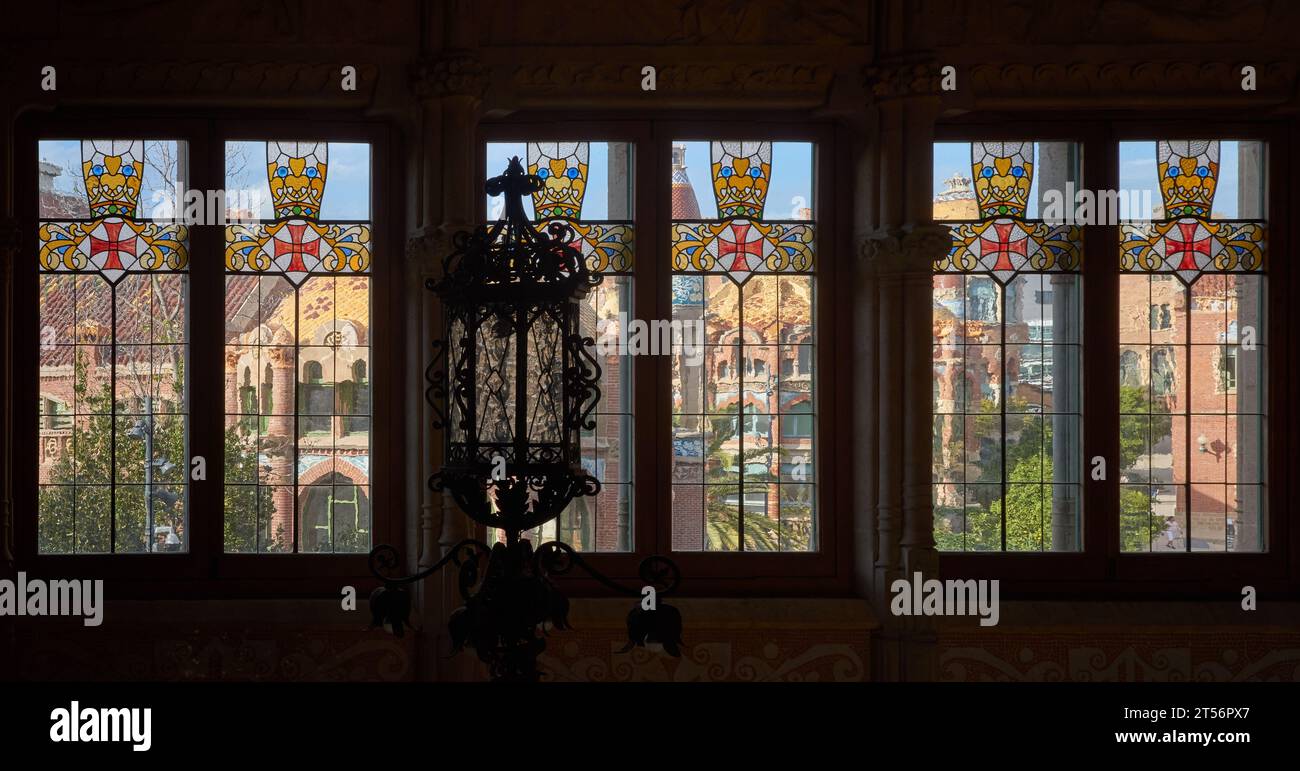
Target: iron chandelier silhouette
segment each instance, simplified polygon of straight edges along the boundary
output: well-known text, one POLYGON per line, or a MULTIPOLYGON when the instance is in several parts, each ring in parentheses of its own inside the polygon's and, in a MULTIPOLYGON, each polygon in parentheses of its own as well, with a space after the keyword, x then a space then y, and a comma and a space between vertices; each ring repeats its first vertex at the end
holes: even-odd
POLYGON ((522 198, 542 188, 541 178, 526 174, 518 158, 511 159, 504 174, 487 181, 487 193, 506 196, 502 220, 454 235, 454 251, 443 260, 444 277, 425 286, 439 296, 444 312, 444 339, 435 343, 435 359, 426 372, 434 428, 444 432, 445 451, 443 467, 428 480, 432 491, 446 491, 473 521, 504 533, 504 541, 490 545, 472 538, 458 543, 437 563, 412 576, 393 578, 401 559, 395 547, 380 545, 370 552, 371 572, 385 583, 371 595, 372 621, 401 635, 411 604, 403 586, 418 581, 453 562, 459 569, 459 588, 466 605, 453 612, 448 624, 455 649, 471 646, 497 680, 537 680, 537 658, 545 649, 546 629, 567 629, 568 601, 551 578, 580 567, 606 587, 639 599, 628 618, 629 645, 661 644, 668 653, 679 656, 681 619, 677 609, 658 601, 677 587, 681 573, 671 560, 655 555, 642 561, 639 571, 642 587, 624 587, 596 571, 569 545, 555 540, 534 547, 522 534, 557 518, 574 498, 598 495, 602 483, 581 466, 580 433, 596 429, 592 416, 600 397, 601 367, 591 353, 595 340, 580 333, 579 303, 601 280, 574 246, 575 231, 565 220, 555 220, 539 231, 526 216, 522 198), (641 602, 646 585, 654 589, 651 603, 641 602))

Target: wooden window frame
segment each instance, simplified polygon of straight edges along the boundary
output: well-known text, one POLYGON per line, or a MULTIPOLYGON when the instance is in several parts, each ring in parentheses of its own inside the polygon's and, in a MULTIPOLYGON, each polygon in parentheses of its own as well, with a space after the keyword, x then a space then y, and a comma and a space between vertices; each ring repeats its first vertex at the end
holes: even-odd
MULTIPOLYGON (((851 388, 843 374, 849 370, 849 358, 836 354, 838 338, 850 322, 849 306, 850 238, 833 223, 848 220, 851 198, 847 141, 842 129, 830 122, 809 122, 803 115, 774 120, 771 115, 614 116, 533 112, 480 123, 474 151, 480 181, 497 172, 485 168, 485 145, 490 142, 575 140, 630 142, 634 144, 633 212, 637 238, 632 311, 634 318, 671 319, 671 143, 732 137, 811 142, 815 145, 813 181, 817 208, 817 416, 819 550, 811 553, 675 551, 671 549, 671 437, 671 365, 668 357, 644 356, 634 359, 634 466, 633 551, 583 553, 585 562, 628 585, 638 585, 637 567, 643 558, 656 553, 670 556, 682 569, 681 595, 739 596, 850 595, 852 510, 849 494, 851 436, 829 416, 848 413, 851 388)), ((576 571, 562 579, 567 592, 576 596, 607 596, 610 591, 576 571)), ((481 194, 475 204, 480 221, 487 216, 481 194)))
MULTIPOLYGON (((238 110, 189 110, 160 107, 121 112, 69 108, 45 115, 26 115, 17 125, 16 179, 29 180, 31 186, 20 184, 19 215, 24 231, 14 271, 15 409, 13 479, 35 480, 38 456, 31 450, 37 443, 35 404, 38 391, 39 288, 37 220, 40 206, 35 192, 39 141, 111 136, 176 139, 187 143, 191 160, 186 186, 203 191, 225 188, 225 142, 310 135, 323 141, 364 142, 371 145, 372 302, 369 377, 372 386, 371 477, 372 544, 388 543, 403 548, 405 422, 394 413, 403 400, 404 272, 400 175, 394 174, 395 134, 385 122, 358 122, 354 116, 323 111, 307 115, 270 112, 267 118, 247 118, 238 110)), ((36 483, 19 482, 14 489, 16 555, 22 568, 35 575, 86 576, 108 580, 117 598, 291 597, 337 595, 342 585, 354 585, 360 592, 379 583, 369 574, 367 554, 226 554, 223 547, 224 407, 223 384, 225 267, 223 228, 216 225, 191 227, 188 274, 189 334, 187 348, 190 452, 206 459, 207 480, 189 482, 189 551, 184 553, 42 555, 37 552, 36 483)))
POLYGON ((1269 237, 1265 284, 1267 441, 1266 480, 1267 551, 1259 553, 1134 554, 1119 551, 1119 396, 1117 387, 1120 356, 1118 226, 1083 225, 1083 448, 1083 547, 1078 553, 940 552, 945 577, 1001 579, 1004 598, 1126 598, 1239 599, 1246 584, 1262 592, 1290 592, 1300 588, 1300 529, 1290 522, 1290 487, 1297 475, 1300 459, 1278 440, 1294 433, 1298 412, 1287 398, 1286 377, 1298 365, 1294 348, 1296 316, 1282 313, 1277 301, 1294 293, 1297 273, 1287 258, 1296 227, 1286 215, 1291 193, 1282 182, 1293 175, 1297 160, 1288 148, 1298 133, 1296 123, 1263 116, 1256 122, 1207 120, 1201 115, 1172 113, 1163 120, 1097 112, 1059 115, 1050 120, 1011 113, 987 114, 937 124, 935 142, 993 139, 1078 142, 1081 148, 1083 189, 1119 189, 1119 142, 1190 136, 1234 140, 1258 140, 1268 143, 1266 207, 1269 237), (1107 479, 1092 480, 1090 458, 1107 458, 1107 479))

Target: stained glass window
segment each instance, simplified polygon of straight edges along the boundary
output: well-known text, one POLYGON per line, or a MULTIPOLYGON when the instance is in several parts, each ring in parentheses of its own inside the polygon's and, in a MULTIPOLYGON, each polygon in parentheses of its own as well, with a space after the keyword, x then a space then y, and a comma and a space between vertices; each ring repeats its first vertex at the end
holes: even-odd
MULTIPOLYGON (((528 173, 540 177, 544 186, 531 196, 531 213, 539 228, 559 219, 572 227, 576 238, 572 245, 584 255, 590 270, 605 277, 584 299, 580 321, 581 333, 598 341, 595 353, 602 370, 600 399, 592 415, 596 427, 581 433, 581 461, 585 469, 602 481, 602 491, 596 496, 575 499, 558 518, 526 534, 536 543, 557 538, 584 552, 619 552, 633 550, 633 351, 627 343, 629 328, 634 319, 632 301, 634 267, 633 180, 634 145, 624 142, 568 141, 488 142, 486 149, 486 167, 489 177, 499 175, 511 157, 525 158, 528 173)), ((500 217, 503 197, 487 197, 486 206, 490 221, 500 217)))
POLYGON ((816 261, 812 143, 759 141, 674 142, 672 154, 672 320, 682 331, 682 342, 674 347, 672 367, 672 549, 680 551, 812 551, 818 548, 816 505, 815 367, 816 261), (691 173, 687 159, 699 159, 704 171, 691 173), (772 209, 787 202, 791 211, 770 216, 772 209))
POLYGON ((312 553, 365 552, 371 547, 370 476, 371 442, 371 303, 370 148, 367 144, 303 141, 247 141, 226 143, 227 222, 225 233, 225 551, 230 552, 289 552, 312 553))
POLYGON ((1256 552, 1264 550, 1265 332, 1264 305, 1267 229, 1264 212, 1266 147, 1263 142, 1203 140, 1120 143, 1121 188, 1159 191, 1155 211, 1131 211, 1120 229, 1120 530, 1120 549, 1125 552, 1256 552))
POLYGON ((183 142, 130 139, 40 141, 39 227, 40 359, 38 550, 46 554, 179 552, 187 549, 189 451, 187 227, 151 218, 160 209, 173 210, 172 192, 182 187, 186 172, 183 142))
POLYGON ((1081 232, 1066 216, 1048 223, 1040 215, 1058 195, 1071 202, 1079 181, 1078 148, 1071 143, 987 141, 935 144, 934 219, 950 223, 952 250, 936 262, 933 283, 933 499, 936 547, 948 551, 1079 551, 1081 519, 1081 232))

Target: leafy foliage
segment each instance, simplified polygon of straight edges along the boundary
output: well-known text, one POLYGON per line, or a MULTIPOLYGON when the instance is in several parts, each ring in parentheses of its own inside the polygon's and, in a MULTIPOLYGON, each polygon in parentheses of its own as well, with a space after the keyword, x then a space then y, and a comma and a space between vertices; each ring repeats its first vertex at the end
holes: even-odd
MULTIPOLYGON (((104 382, 93 389, 89 382, 89 363, 84 351, 79 349, 74 360, 74 392, 81 416, 74 420, 66 448, 51 470, 50 482, 39 490, 38 542, 41 553, 107 553, 114 547, 110 531, 116 521, 116 552, 146 552, 148 507, 145 496, 152 492, 144 487, 145 443, 127 435, 139 417, 125 415, 128 405, 119 399, 115 443, 110 383, 104 382)), ((156 464, 152 472, 154 527, 169 527, 180 536, 185 532, 185 502, 189 469, 184 417, 180 415, 157 414, 153 415, 153 459, 171 461, 172 469, 165 471, 156 464)), ((224 493, 226 550, 254 551, 257 522, 256 487, 227 485, 224 493)), ((244 446, 228 434, 226 445, 226 468, 256 479, 256 451, 244 446)), ((269 489, 262 488, 264 522, 273 511, 269 489)), ((183 382, 183 359, 178 360, 171 371, 181 373, 177 380, 183 382)))
MULTIPOLYGON (((1008 551, 1038 551, 1050 547, 1053 507, 1051 485, 1038 485, 1039 480, 1053 480, 1053 459, 1050 452, 1040 454, 1038 441, 1006 442, 1007 488, 1006 495, 981 501, 965 510, 965 532, 935 527, 936 548, 946 551, 1000 550, 1002 546, 1003 507, 1006 511, 1006 547, 1008 551)), ((1121 550, 1142 551, 1149 549, 1151 500, 1148 491, 1124 485, 1121 489, 1120 512, 1121 550)), ((1170 431, 1170 415, 1150 410, 1150 401, 1144 388, 1120 387, 1121 414, 1150 414, 1151 436, 1165 436, 1170 431)), ((1120 431, 1120 468, 1130 467, 1148 451, 1147 426, 1125 420, 1120 431)), ((979 468, 991 478, 1000 478, 1004 442, 986 442, 980 449, 979 468)), ((973 421, 975 436, 997 436, 992 421, 1002 421, 992 401, 986 400, 973 421)), ((1044 419, 1042 447, 1051 448, 1052 420, 1044 419)), ((960 524, 962 511, 937 512, 936 522, 947 518, 960 524)))
POLYGON ((811 541, 812 506, 783 501, 780 522, 777 517, 749 514, 743 517, 743 530, 738 506, 726 501, 727 496, 739 492, 742 506, 747 494, 769 496, 770 484, 778 480, 769 470, 778 466, 791 452, 778 446, 746 449, 738 453, 724 451, 723 446, 739 428, 738 424, 743 418, 727 416, 710 418, 709 440, 703 457, 718 460, 706 466, 705 477, 706 486, 706 543, 710 549, 735 551, 739 548, 738 537, 744 537, 744 548, 749 551, 804 550, 811 541), (746 468, 762 465, 764 473, 746 473, 742 482, 739 474, 727 468, 746 468))

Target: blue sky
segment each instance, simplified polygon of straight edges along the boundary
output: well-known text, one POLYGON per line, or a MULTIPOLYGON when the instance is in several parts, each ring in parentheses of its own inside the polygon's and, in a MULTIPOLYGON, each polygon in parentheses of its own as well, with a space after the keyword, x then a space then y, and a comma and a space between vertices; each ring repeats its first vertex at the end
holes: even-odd
MULTIPOLYGON (((1160 205, 1161 199, 1157 182, 1156 141, 1120 142, 1120 191, 1147 191, 1153 204, 1160 205)), ((1238 216, 1238 141, 1222 141, 1220 148, 1220 171, 1213 213, 1229 218, 1238 216)), ((955 172, 960 172, 967 177, 971 176, 969 143, 935 143, 933 161, 933 183, 936 196, 945 189, 943 181, 955 172)), ((1028 217, 1037 217, 1038 184, 1036 177, 1031 192, 1028 217)), ((1127 212, 1128 196, 1121 196, 1121 218, 1149 216, 1150 212, 1127 212)))
MULTIPOLYGON (((803 197, 804 206, 814 207, 812 191, 813 147, 811 143, 773 142, 772 173, 765 214, 767 219, 790 219, 795 197, 803 197)), ((592 141, 590 148, 587 192, 584 199, 583 218, 591 220, 608 219, 608 143, 592 141)), ((703 218, 716 217, 716 205, 711 184, 709 142, 695 142, 674 142, 686 146, 687 175, 695 192, 703 218)), ((488 143, 486 150, 486 167, 489 178, 503 172, 510 157, 517 155, 526 164, 526 146, 524 142, 508 143, 488 143)), ((500 200, 485 196, 486 208, 490 220, 499 213, 500 200)), ((531 199, 526 204, 526 211, 532 216, 531 199)))
MULTIPOLYGON (((370 207, 370 146, 363 143, 329 143, 328 170, 322 214, 322 219, 355 220, 368 220, 370 207)), ((264 203, 259 218, 272 219, 269 188, 266 177, 266 157, 265 142, 229 142, 227 146, 227 172, 239 167, 239 173, 228 174, 225 184, 228 193, 242 189, 260 191, 264 203)), ((66 169, 55 181, 55 190, 84 197, 84 185, 81 174, 81 144, 79 140, 40 141, 38 151, 41 159, 66 169)), ((148 216, 154 192, 171 188, 151 164, 146 163, 141 196, 141 215, 148 216)), ((146 140, 146 156, 156 161, 164 148, 174 159, 177 143, 146 140)))

